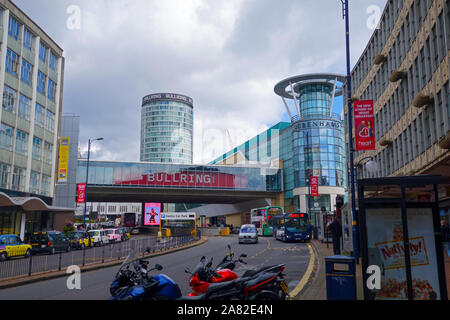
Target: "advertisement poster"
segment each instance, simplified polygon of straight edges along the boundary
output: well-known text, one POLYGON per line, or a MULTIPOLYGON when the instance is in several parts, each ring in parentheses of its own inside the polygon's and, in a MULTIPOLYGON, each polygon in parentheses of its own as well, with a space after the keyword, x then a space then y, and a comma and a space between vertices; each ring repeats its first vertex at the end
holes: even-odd
POLYGON ((363 100, 359 101, 354 101, 354 112, 355 134, 355 140, 356 150, 375 150, 376 145, 375 142, 374 114, 374 109, 373 100, 363 100))
MULTIPOLYGON (((407 287, 405 261, 405 249, 403 239, 403 231, 401 217, 401 211, 398 207, 389 209, 368 209, 366 213, 368 238, 369 265, 378 265, 381 270, 381 290, 376 290, 375 299, 407 299, 407 287)), ((414 299, 419 300, 433 300, 440 299, 440 290, 437 266, 434 232, 432 221, 432 211, 428 208, 419 209, 408 208, 408 225, 410 258, 414 299)))
POLYGON ((85 198, 86 184, 84 183, 79 183, 77 189, 77 203, 83 203, 85 202, 85 198))
POLYGON ((58 183, 63 182, 67 182, 68 176, 69 151, 69 138, 67 137, 62 137, 64 138, 60 138, 59 154, 58 173, 58 183))
POLYGON ((311 190, 310 191, 310 195, 313 197, 319 196, 318 181, 318 177, 316 176, 311 176, 310 181, 311 190))
POLYGON ((160 203, 145 203, 144 224, 144 225, 149 226, 158 226, 160 225, 161 205, 160 203))

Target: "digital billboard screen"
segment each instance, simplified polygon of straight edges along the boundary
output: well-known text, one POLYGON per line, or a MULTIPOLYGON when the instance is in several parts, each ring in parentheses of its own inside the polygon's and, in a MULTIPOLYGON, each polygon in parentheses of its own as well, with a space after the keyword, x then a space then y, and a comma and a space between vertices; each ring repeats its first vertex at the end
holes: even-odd
POLYGON ((159 226, 160 224, 161 204, 162 203, 145 203, 144 221, 144 225, 149 226, 159 226))

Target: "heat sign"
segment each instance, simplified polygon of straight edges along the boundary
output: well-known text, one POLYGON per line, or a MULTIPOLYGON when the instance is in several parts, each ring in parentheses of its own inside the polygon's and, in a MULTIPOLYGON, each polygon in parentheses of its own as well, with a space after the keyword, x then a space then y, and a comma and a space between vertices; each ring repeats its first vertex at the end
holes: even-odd
POLYGON ((355 138, 356 150, 375 150, 375 141, 374 114, 374 109, 373 100, 363 100, 359 101, 354 101, 354 112, 355 134, 355 138))

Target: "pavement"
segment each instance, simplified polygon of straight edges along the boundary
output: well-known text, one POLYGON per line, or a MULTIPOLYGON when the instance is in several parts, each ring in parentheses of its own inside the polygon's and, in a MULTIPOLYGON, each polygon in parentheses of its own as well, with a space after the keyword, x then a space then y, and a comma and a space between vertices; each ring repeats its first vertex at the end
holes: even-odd
MULTIPOLYGON (((317 240, 312 240, 311 245, 315 256, 312 274, 303 289, 295 298, 295 300, 327 300, 326 293, 325 258, 325 257, 334 255, 332 243, 327 244, 317 240)), ((357 300, 364 300, 362 269, 362 263, 360 258, 359 264, 356 265, 355 275, 357 291, 357 300)), ((448 249, 444 247, 444 256, 447 291, 450 296, 450 243, 448 243, 448 249)), ((347 252, 343 252, 344 255, 351 255, 347 252)))

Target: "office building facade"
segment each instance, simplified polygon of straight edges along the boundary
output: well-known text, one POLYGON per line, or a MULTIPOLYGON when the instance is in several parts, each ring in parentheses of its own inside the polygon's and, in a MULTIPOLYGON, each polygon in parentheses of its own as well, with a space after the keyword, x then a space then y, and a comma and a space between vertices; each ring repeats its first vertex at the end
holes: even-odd
POLYGON ((64 216, 54 214, 60 209, 52 208, 56 180, 58 135, 62 106, 62 96, 64 73, 64 65, 63 50, 48 35, 10 0, 0 0, 0 94, 2 101, 0 112, 0 233, 13 233, 22 235, 26 232, 51 228, 62 223, 59 219, 64 216))
POLYGON ((169 93, 159 93, 148 95, 143 98, 141 113, 141 131, 140 154, 140 161, 151 162, 167 163, 188 164, 192 163, 193 157, 193 99, 184 95, 169 93))
MULTIPOLYGON (((437 174, 450 177, 450 94, 449 70, 450 28, 450 0, 433 0, 425 1, 411 0, 397 1, 389 0, 381 17, 380 28, 375 31, 352 72, 352 87, 353 99, 362 100, 374 100, 376 150, 355 152, 355 162, 366 161, 372 157, 378 166, 377 172, 372 173, 362 165, 357 167, 358 178, 431 174, 437 174)), ((450 191, 444 187, 440 192, 442 198, 441 209, 448 214, 450 191)))

